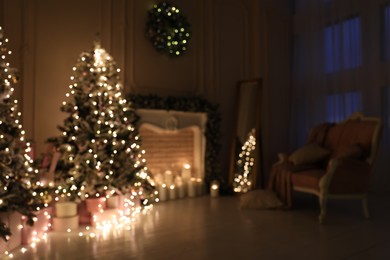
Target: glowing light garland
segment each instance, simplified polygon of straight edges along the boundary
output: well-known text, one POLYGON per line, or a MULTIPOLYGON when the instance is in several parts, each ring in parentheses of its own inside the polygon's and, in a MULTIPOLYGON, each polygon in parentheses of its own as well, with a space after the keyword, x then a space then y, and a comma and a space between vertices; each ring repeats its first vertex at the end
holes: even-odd
POLYGON ((242 192, 244 193, 248 191, 252 188, 252 169, 254 165, 254 153, 256 145, 255 131, 256 130, 252 129, 248 136, 248 138, 241 148, 241 152, 239 153, 239 157, 236 163, 236 173, 235 171, 233 186, 234 192, 242 192))

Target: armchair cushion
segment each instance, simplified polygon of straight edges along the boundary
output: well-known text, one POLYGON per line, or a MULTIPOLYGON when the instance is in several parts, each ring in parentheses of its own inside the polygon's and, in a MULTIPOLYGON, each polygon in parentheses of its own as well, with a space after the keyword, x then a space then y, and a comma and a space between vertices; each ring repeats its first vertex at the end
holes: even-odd
POLYGON ((322 169, 316 169, 318 170, 313 170, 298 172, 292 174, 291 179, 292 185, 295 187, 303 188, 311 190, 319 191, 320 188, 319 183, 322 177, 325 175, 326 171, 322 169))
POLYGON ((319 144, 315 143, 310 143, 298 149, 291 154, 288 159, 290 161, 295 165, 301 165, 314 164, 324 160, 325 159, 330 155, 330 151, 320 146, 319 144))

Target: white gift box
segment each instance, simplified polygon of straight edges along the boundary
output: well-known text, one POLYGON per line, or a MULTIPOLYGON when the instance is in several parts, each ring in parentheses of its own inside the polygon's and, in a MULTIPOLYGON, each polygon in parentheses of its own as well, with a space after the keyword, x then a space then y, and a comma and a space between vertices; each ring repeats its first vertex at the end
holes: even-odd
POLYGON ((69 217, 73 217, 77 215, 77 204, 74 202, 56 202, 55 205, 55 216, 58 218, 69 217))
POLYGON ((77 230, 79 226, 79 217, 77 214, 76 216, 68 217, 62 217, 60 218, 56 217, 52 218, 52 230, 55 231, 65 232, 66 231, 77 230))

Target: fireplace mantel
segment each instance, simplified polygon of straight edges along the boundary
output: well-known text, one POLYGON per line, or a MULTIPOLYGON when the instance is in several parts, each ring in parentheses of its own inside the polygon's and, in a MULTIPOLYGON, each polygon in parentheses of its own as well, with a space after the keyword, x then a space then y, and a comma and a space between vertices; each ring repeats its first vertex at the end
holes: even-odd
POLYGON ((166 170, 171 170, 169 165, 175 164, 179 168, 188 163, 191 164, 192 172, 192 177, 205 179, 205 157, 206 143, 205 132, 207 120, 207 113, 195 112, 171 111, 155 109, 138 109, 136 113, 140 116, 139 125, 140 133, 146 152, 145 156, 149 168, 154 172, 162 172, 166 170))
POLYGON ((208 183, 213 180, 219 180, 223 187, 225 180, 220 171, 219 153, 220 151, 220 129, 221 117, 218 104, 213 104, 203 97, 195 96, 190 97, 178 96, 167 96, 165 97, 152 94, 145 94, 127 93, 126 97, 137 111, 144 109, 152 110, 179 111, 198 113, 203 113, 207 115, 206 129, 204 130, 207 145, 205 155, 205 172, 206 182, 208 183))
POLYGON ((172 127, 175 123, 174 122, 176 119, 176 128, 179 129, 195 125, 199 127, 202 131, 203 134, 205 131, 207 120, 207 114, 200 112, 189 112, 169 110, 151 109, 137 109, 137 113, 140 117, 139 124, 141 125, 144 123, 149 123, 164 129, 173 130, 172 127))

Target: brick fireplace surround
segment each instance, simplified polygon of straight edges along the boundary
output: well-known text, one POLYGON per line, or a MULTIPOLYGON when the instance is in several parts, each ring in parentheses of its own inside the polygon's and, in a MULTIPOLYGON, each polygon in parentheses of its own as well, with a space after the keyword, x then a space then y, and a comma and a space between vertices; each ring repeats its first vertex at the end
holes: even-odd
POLYGON ((141 118, 139 124, 139 131, 142 141, 142 148, 146 151, 145 158, 147 161, 147 165, 153 175, 167 171, 171 171, 175 174, 179 174, 185 164, 191 165, 191 171, 192 177, 205 179, 205 157, 206 139, 204 134, 206 125, 207 117, 207 113, 202 113, 175 111, 171 111, 151 109, 138 109, 137 112, 141 118))

